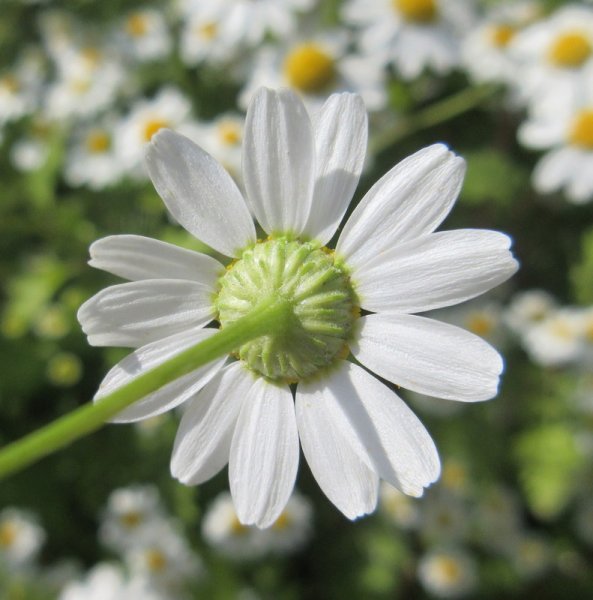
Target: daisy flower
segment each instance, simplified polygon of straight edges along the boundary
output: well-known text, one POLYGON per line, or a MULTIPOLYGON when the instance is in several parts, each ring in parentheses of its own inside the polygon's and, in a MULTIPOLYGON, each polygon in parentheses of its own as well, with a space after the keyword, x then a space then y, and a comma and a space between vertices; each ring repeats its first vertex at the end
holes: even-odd
POLYGON ((6 508, 0 512, 0 565, 12 569, 25 568, 33 562, 40 550, 46 538, 45 532, 33 515, 26 511, 15 508, 6 508))
POLYGON ((257 53, 250 68, 251 74, 239 96, 239 106, 246 108, 254 94, 262 86, 274 88, 287 87, 301 96, 309 109, 316 112, 332 92, 349 91, 361 95, 368 109, 374 111, 384 108, 387 98, 385 87, 385 75, 382 63, 374 56, 348 53, 348 38, 343 31, 326 31, 322 35, 302 36, 288 40, 281 45, 264 46, 257 53))
POLYGON ((466 596, 476 589, 478 582, 478 572, 476 563, 469 553, 461 548, 451 548, 433 550, 422 557, 418 566, 418 577, 423 587, 433 595, 439 598, 457 598, 466 596))
POLYGON ((382 57, 383 65, 391 64, 404 79, 415 79, 426 69, 442 74, 448 72, 457 66, 460 60, 460 50, 459 33, 465 33, 473 19, 471 4, 463 0, 347 0, 342 11, 342 19, 346 23, 360 28, 358 41, 361 51, 366 54, 382 57))
POLYGON ((116 34, 124 52, 128 55, 142 62, 156 60, 166 57, 171 50, 172 42, 165 18, 160 11, 149 8, 144 8, 129 13, 122 22, 116 34))
POLYGON ((290 304, 293 314, 283 330, 244 343, 231 357, 218 359, 167 385, 121 412, 114 421, 131 422, 159 414, 191 398, 176 438, 171 465, 172 475, 190 486, 210 479, 228 463, 230 488, 240 523, 271 526, 284 509, 293 489, 299 463, 299 441, 311 471, 325 494, 351 520, 375 509, 381 478, 409 495, 418 496, 438 477, 440 469, 436 448, 426 429, 394 391, 373 376, 369 370, 397 385, 434 396, 465 402, 487 400, 496 394, 503 365, 500 355, 482 339, 460 328, 413 314, 451 305, 476 296, 507 279, 517 268, 507 235, 483 229, 434 232, 452 208, 462 183, 465 162, 440 144, 430 146, 399 163, 369 190, 343 227, 334 251, 327 248, 345 213, 362 171, 367 139, 367 117, 362 100, 354 94, 331 95, 312 123, 300 99, 289 91, 261 89, 247 111, 243 147, 244 198, 228 173, 198 146, 167 129, 155 134, 146 154, 150 177, 169 210, 182 227, 232 261, 225 267, 214 258, 140 236, 124 235, 104 238, 91 245, 91 265, 133 281, 101 291, 79 309, 79 318, 91 344, 138 348, 108 373, 97 395, 97 401, 134 377, 213 334, 213 321, 223 328, 250 312, 263 301, 283 296, 290 304), (258 241, 252 213, 269 238, 258 241))

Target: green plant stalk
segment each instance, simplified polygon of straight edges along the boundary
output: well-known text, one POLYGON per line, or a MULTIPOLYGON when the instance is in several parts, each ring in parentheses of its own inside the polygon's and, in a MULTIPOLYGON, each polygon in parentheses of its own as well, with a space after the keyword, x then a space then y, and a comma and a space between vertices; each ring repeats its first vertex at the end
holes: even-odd
POLYGON ((80 438, 98 429, 107 421, 128 406, 176 379, 236 349, 246 342, 274 331, 283 330, 292 310, 292 306, 286 299, 272 298, 259 304, 251 313, 226 326, 215 334, 138 377, 95 403, 89 403, 60 418, 46 426, 0 449, 0 480, 11 474, 15 473, 80 438))
POLYGON ((371 154, 377 154, 389 148, 409 135, 447 121, 460 115, 478 106, 488 98, 492 97, 500 88, 491 84, 485 84, 480 86, 469 87, 456 94, 452 95, 402 119, 395 126, 376 136, 371 143, 371 154))

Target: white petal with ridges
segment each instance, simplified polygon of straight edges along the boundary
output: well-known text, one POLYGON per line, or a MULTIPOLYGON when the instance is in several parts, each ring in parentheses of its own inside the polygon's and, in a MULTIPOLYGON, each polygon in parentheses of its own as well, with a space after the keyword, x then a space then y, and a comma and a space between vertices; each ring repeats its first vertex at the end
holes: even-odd
POLYGON ((303 231, 309 215, 312 199, 315 168, 315 147, 310 119, 301 100, 289 90, 274 91, 261 87, 252 100, 246 115, 243 151, 243 177, 248 201, 257 220, 267 233, 288 232, 299 234, 303 231))
POLYGON ((317 173, 310 215, 304 230, 304 234, 319 241, 323 245, 327 244, 334 234, 346 211, 358 183, 365 159, 368 133, 368 122, 366 110, 362 99, 356 94, 344 93, 331 95, 313 120, 317 165, 317 173))
POLYGON ((230 487, 239 520, 246 525, 255 525, 262 528, 270 526, 280 515, 292 493, 298 467, 299 455, 298 437, 292 395, 288 387, 273 385, 259 377, 245 398, 237 422, 231 445, 229 465, 229 475, 230 487))
POLYGON ((111 286, 101 291, 84 303, 80 308, 77 315, 84 331, 87 335, 89 344, 97 346, 111 346, 138 347, 190 328, 204 326, 215 316, 212 300, 213 286, 200 283, 174 279, 154 279, 127 283, 111 286))
POLYGON ((367 465, 383 479, 409 495, 420 496, 425 488, 436 480, 440 473, 440 463, 435 445, 422 423, 400 398, 386 386, 359 366, 344 360, 339 369, 326 380, 307 384, 300 384, 297 390, 297 402, 303 402, 324 412, 326 420, 332 422, 345 441, 367 465))
POLYGON ((480 338, 460 328, 431 319, 413 315, 396 315, 376 314, 360 318, 358 339, 350 344, 350 348, 355 358, 372 371, 399 386, 427 395, 454 400, 469 402, 486 400, 495 396, 498 390, 499 377, 503 369, 502 358, 495 349, 480 338))
POLYGON ((435 144, 416 153, 400 162, 376 183, 361 201, 346 223, 336 246, 336 253, 345 259, 350 267, 362 269, 370 259, 396 245, 434 231, 449 213, 460 191, 465 170, 465 162, 441 144, 435 144))
POLYGON ((146 161, 150 177, 157 191, 174 217, 186 230, 211 247, 228 256, 238 256, 240 251, 248 245, 255 243, 255 229, 251 215, 239 190, 231 177, 217 161, 186 137, 164 128, 154 135, 146 153, 146 161))
MULTIPOLYGON (((106 375, 94 399, 95 402, 100 402, 102 398, 148 371, 167 361, 186 349, 208 338, 218 331, 213 329, 197 329, 168 337, 142 347, 133 352, 113 367, 106 375)), ((112 421, 118 423, 134 422, 161 414, 183 403, 199 391, 217 372, 225 362, 226 357, 221 357, 177 379, 138 401, 118 414, 112 421)))
POLYGON ((151 238, 135 235, 114 235, 97 240, 90 246, 91 266, 132 281, 148 279, 181 279, 200 282, 213 288, 218 278, 224 271, 224 266, 212 257, 151 238))
POLYGON ((316 385, 298 384, 296 396, 296 416, 303 453, 314 477, 321 489, 331 502, 350 520, 372 512, 376 508, 379 478, 375 471, 355 452, 344 433, 343 428, 336 420, 333 402, 328 402, 323 387, 324 381, 316 385))
POLYGON ((221 470, 228 463, 232 435, 243 400, 248 397, 255 379, 238 361, 223 368, 200 392, 192 401, 183 416, 176 437, 171 462, 171 474, 186 485, 196 485, 208 480, 221 470))
POLYGON ((477 296, 500 284, 516 272, 518 265, 509 250, 511 241, 508 236, 495 231, 467 229, 434 233, 423 236, 395 247, 369 260, 364 268, 353 272, 353 278, 363 309, 375 312, 422 312, 456 304, 477 296))

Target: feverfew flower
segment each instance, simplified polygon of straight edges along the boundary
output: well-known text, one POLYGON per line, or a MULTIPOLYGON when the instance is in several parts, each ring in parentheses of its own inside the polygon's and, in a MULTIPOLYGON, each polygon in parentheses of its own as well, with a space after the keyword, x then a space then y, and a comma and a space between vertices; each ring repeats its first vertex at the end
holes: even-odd
POLYGON ((126 15, 117 34, 123 50, 126 54, 139 61, 148 61, 160 59, 168 55, 171 50, 172 42, 164 15, 161 11, 150 8, 143 8, 131 12, 126 15))
POLYGON ((363 53, 382 57, 383 64, 391 64, 404 79, 415 79, 427 68, 439 74, 445 73, 456 67, 460 60, 460 35, 464 34, 473 19, 473 13, 469 2, 462 0, 348 0, 345 4, 342 13, 343 20, 347 23, 361 28, 359 35, 359 45, 363 53))
POLYGON ((108 563, 98 563, 86 576, 83 580, 70 582, 61 592, 58 600, 164 600, 164 597, 153 590, 148 581, 138 578, 126 579, 120 568, 108 563))
POLYGON ((15 508, 6 508, 0 512, 0 564, 10 569, 20 569, 30 565, 38 553, 46 537, 45 533, 33 515, 23 510, 15 508))
POLYGON ((223 357, 167 385, 121 412, 114 421, 130 422, 160 414, 191 398, 177 434, 171 465, 173 475, 190 486, 208 480, 229 463, 230 488, 240 523, 268 527, 281 515, 293 489, 298 467, 299 441, 313 475, 328 498, 351 520, 375 509, 380 478, 416 497, 439 476, 440 465, 434 443, 418 419, 394 392, 347 356, 395 384, 426 394, 466 402, 487 400, 496 394, 503 363, 498 353, 480 338, 460 328, 413 314, 451 305, 479 295, 508 278, 517 268, 507 235, 487 230, 434 231, 452 208, 461 186, 465 163, 441 144, 425 148, 397 165, 370 189, 344 225, 333 252, 325 247, 336 232, 362 171, 367 139, 367 118, 361 98, 350 94, 331 95, 313 124, 298 97, 290 92, 258 91, 247 112, 243 149, 244 198, 223 168, 191 141, 166 129, 155 135, 146 153, 151 180, 175 219, 199 239, 233 260, 226 269, 216 259, 150 239, 131 235, 110 236, 91 245, 92 265, 133 281, 101 291, 82 306, 78 316, 92 345, 134 346, 136 350, 110 371, 96 396, 97 400, 159 363, 215 333, 216 329, 203 327, 216 319, 222 328, 251 312, 260 302, 284 297, 294 313, 285 330, 247 342, 234 354, 238 360, 223 357), (270 238, 258 242, 251 212, 270 238))
POLYGON ((261 87, 287 87, 301 96, 307 107, 313 112, 320 108, 329 95, 334 92, 349 91, 361 95, 368 109, 373 111, 384 108, 387 98, 383 65, 374 55, 365 56, 348 53, 348 38, 342 31, 329 31, 321 35, 288 39, 280 45, 263 46, 254 57, 250 72, 250 76, 239 96, 239 106, 246 108, 255 92, 261 87))
POLYGON ((420 513, 419 508, 411 498, 392 486, 383 481, 380 487, 380 507, 381 511, 387 518, 398 526, 404 529, 414 529, 420 524, 420 513))
POLYGON ((544 319, 556 308, 557 304, 554 298, 546 291, 537 289, 533 289, 518 293, 513 297, 511 302, 507 308, 503 317, 505 324, 516 334, 520 335, 528 331, 531 327, 544 319))
POLYGON ((459 548, 452 549, 434 550, 422 557, 418 566, 418 577, 423 587, 432 594, 440 598, 457 598, 465 596, 475 590, 478 581, 476 564, 472 557, 466 552, 459 548))

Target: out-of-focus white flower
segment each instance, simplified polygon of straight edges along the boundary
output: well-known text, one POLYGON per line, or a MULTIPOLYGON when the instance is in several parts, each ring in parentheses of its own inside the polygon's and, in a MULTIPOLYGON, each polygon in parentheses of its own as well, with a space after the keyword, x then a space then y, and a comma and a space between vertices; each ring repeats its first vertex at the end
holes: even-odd
POLYGON ((74 139, 67 153, 64 168, 64 178, 72 186, 76 187, 85 185, 94 190, 100 190, 120 180, 124 172, 118 156, 115 151, 113 140, 113 126, 106 122, 100 125, 81 127, 74 135, 74 139))
POLYGON ((509 45, 520 30, 535 20, 541 14, 541 7, 538 3, 531 0, 516 2, 509 2, 493 5, 485 17, 470 30, 463 43, 462 50, 463 63, 474 81, 481 82, 514 83, 517 75, 517 67, 515 61, 509 52, 509 45))
POLYGON ((11 507, 0 511, 0 563, 10 569, 21 569, 30 566, 36 557, 46 537, 45 532, 32 514, 21 509, 11 507))
POLYGON ((34 171, 42 167, 45 163, 48 157, 49 148, 45 141, 31 137, 26 137, 14 143, 10 150, 10 160, 14 167, 20 171, 25 172, 29 172, 34 171))
POLYGON ((249 78, 239 96, 239 105, 245 108, 256 91, 262 86, 275 88, 287 87, 301 96, 310 112, 316 112, 331 93, 344 91, 355 92, 362 97, 367 108, 372 111, 382 109, 386 103, 385 78, 382 64, 372 55, 367 56, 347 54, 348 40, 344 32, 330 31, 320 35, 295 38, 284 41, 279 45, 262 47, 255 56, 249 78))
POLYGON ((142 8, 129 13, 124 18, 117 33, 117 37, 125 54, 139 61, 146 61, 157 60, 166 56, 171 52, 172 42, 165 17, 161 11, 150 8, 142 8))
POLYGON ((580 4, 572 4, 558 9, 549 17, 526 28, 515 36, 509 47, 509 51, 517 63, 516 87, 520 97, 529 104, 533 112, 556 113, 574 105, 582 93, 581 87, 585 79, 591 76, 593 65, 593 8, 580 4))
POLYGON ((308 10, 316 4, 318 0, 260 0, 256 2, 249 0, 218 0, 214 2, 205 2, 201 0, 180 0, 179 5, 181 12, 192 20, 215 23, 218 31, 217 36, 230 46, 235 48, 256 46, 263 40, 266 34, 282 38, 293 33, 297 28, 297 13, 308 10))
POLYGON ((270 527, 283 511, 293 490, 299 463, 299 441, 312 472, 325 494, 351 520, 375 509, 380 478, 416 497, 439 476, 440 467, 435 445, 417 417, 395 393, 359 365, 343 358, 350 352, 361 365, 396 384, 421 393, 464 402, 484 401, 496 395, 503 364, 499 354, 479 337, 459 328, 417 314, 472 299, 510 277, 518 269, 507 236, 487 229, 434 232, 452 208, 463 180, 464 162, 439 143, 420 151, 393 168, 366 194, 343 227, 334 253, 324 248, 338 228, 361 173, 366 148, 367 116, 361 98, 348 93, 330 96, 313 124, 300 99, 288 90, 277 92, 261 89, 248 109, 243 146, 243 175, 247 201, 224 168, 191 141, 166 129, 155 135, 146 154, 150 176, 173 216, 189 231, 222 254, 236 258, 228 269, 211 257, 140 236, 110 236, 91 246, 92 265, 133 281, 105 289, 83 304, 77 315, 92 344, 139 348, 109 371, 96 396, 96 401, 153 367, 214 334, 215 329, 204 327, 216 317, 223 328, 264 303, 286 298, 293 318, 283 330, 249 341, 238 350, 239 360, 227 364, 224 356, 167 385, 122 411, 114 421, 131 422, 159 414, 192 399, 178 430, 171 465, 172 475, 190 486, 209 480, 229 462, 229 483, 240 522, 270 527), (271 238, 258 243, 251 211, 271 238), (358 317, 358 308, 374 313, 358 317), (289 384, 297 382, 295 397, 289 384))
POLYGON ((506 325, 517 335, 521 335, 527 332, 531 327, 545 319, 557 306, 555 299, 547 291, 536 289, 522 292, 515 294, 505 312, 503 318, 506 325))
POLYGON ((515 536, 509 538, 509 546, 508 555, 513 566, 522 577, 529 579, 535 578, 545 573, 552 566, 553 552, 549 542, 541 536, 533 533, 520 532, 515 536))
POLYGON ((266 531, 256 527, 243 525, 239 520, 230 493, 223 493, 218 496, 207 510, 202 525, 202 533, 206 541, 222 554, 235 560, 255 560, 268 553, 287 554, 299 550, 310 538, 312 531, 312 507, 310 501, 295 491, 277 520, 266 531))
POLYGON ((191 113, 191 104, 188 98, 175 88, 165 86, 154 98, 138 100, 132 107, 128 115, 116 125, 114 133, 114 141, 117 158, 121 165, 130 175, 142 178, 146 176, 143 167, 143 160, 147 145, 155 134, 161 129, 166 128, 178 129, 183 132, 183 126, 188 123, 191 113))
POLYGON ((94 46, 68 46, 62 48, 56 58, 58 73, 56 81, 49 85, 45 99, 44 116, 50 120, 63 120, 73 118, 81 119, 90 117, 110 107, 117 96, 121 93, 125 75, 125 71, 121 63, 107 53, 103 48, 94 46))
POLYGON ((419 526, 420 520, 420 511, 416 501, 385 482, 382 482, 380 489, 380 510, 387 518, 398 526, 404 529, 413 529, 419 526))
POLYGON ((131 547, 126 553, 125 558, 132 576, 144 580, 148 580, 153 588, 162 593, 169 592, 176 598, 175 592, 180 591, 191 581, 199 579, 203 574, 204 570, 202 562, 189 546, 186 540, 166 521, 153 521, 147 528, 141 544, 131 547))
POLYGON ((392 64, 400 75, 406 79, 417 78, 426 68, 442 74, 447 72, 458 66, 460 59, 460 40, 473 20, 472 4, 464 0, 348 0, 345 4, 342 13, 343 21, 362 28, 359 34, 359 45, 364 54, 381 57, 383 64, 392 64))
POLYGON ((464 539, 469 529, 469 521, 467 517, 467 507, 464 500, 459 496, 442 489, 430 491, 422 501, 422 514, 420 526, 420 530, 422 537, 432 543, 436 542, 447 543, 464 539))
POLYGON ((529 329, 522 339, 523 346, 533 361, 540 365, 549 367, 562 366, 578 361, 583 355, 583 328, 580 310, 571 307, 564 307, 552 312, 543 320, 529 329))
POLYGON ((165 600, 163 596, 154 589, 147 580, 139 578, 126 579, 120 568, 114 565, 106 563, 99 563, 87 574, 83 580, 69 583, 61 592, 58 600, 165 600))
POLYGON ((452 548, 448 549, 436 549, 423 556, 420 560, 418 566, 418 578, 423 587, 429 592, 439 598, 457 598, 465 596, 474 591, 478 582, 478 576, 477 567, 473 558, 464 550, 460 548, 452 548))
POLYGON ((151 531, 155 524, 161 523, 165 519, 160 500, 158 490, 154 486, 146 485, 142 486, 132 486, 115 490, 110 494, 100 529, 100 539, 107 546, 114 550, 121 552, 133 547, 145 544, 145 539, 152 535, 151 531))

